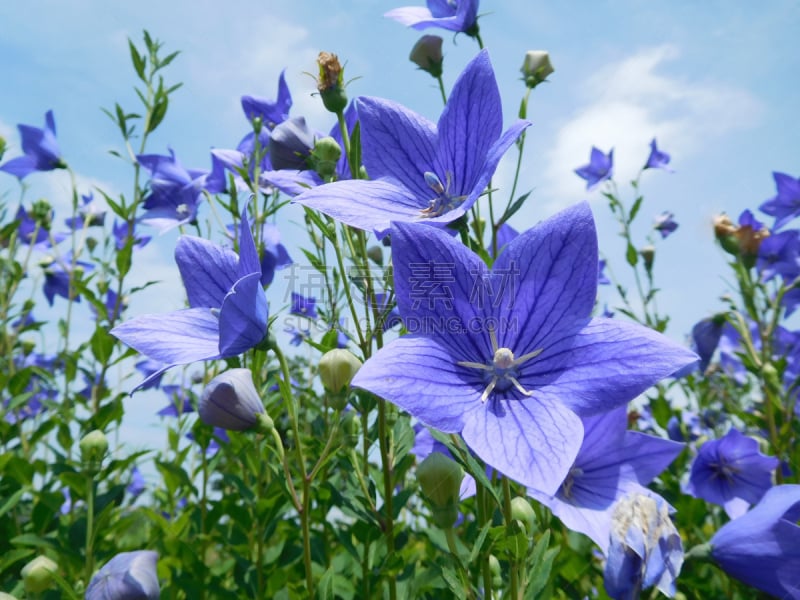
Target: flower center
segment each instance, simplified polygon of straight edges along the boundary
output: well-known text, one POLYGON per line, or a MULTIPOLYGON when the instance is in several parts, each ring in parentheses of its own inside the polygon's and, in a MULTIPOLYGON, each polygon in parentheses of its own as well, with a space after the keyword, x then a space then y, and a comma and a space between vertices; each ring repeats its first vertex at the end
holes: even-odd
POLYGON ((531 396, 534 392, 524 389, 517 378, 519 374, 519 366, 539 355, 543 349, 537 349, 518 358, 515 358, 512 350, 506 347, 498 347, 496 336, 493 329, 489 329, 493 352, 493 357, 490 362, 484 363, 465 361, 457 361, 458 365, 483 371, 487 386, 481 396, 481 401, 486 402, 490 394, 495 390, 502 392, 514 387, 518 391, 525 396, 531 396))
POLYGON ((583 470, 577 467, 573 466, 564 481, 561 485, 559 490, 562 496, 567 499, 571 499, 572 495, 572 489, 576 479, 581 477, 584 473, 583 470))
POLYGON ((188 217, 190 213, 189 206, 185 203, 180 203, 176 208, 176 216, 182 219, 188 217))
POLYGON ((446 179, 446 185, 444 185, 436 174, 427 170, 424 174, 425 181, 429 188, 436 194, 435 198, 429 200, 429 206, 421 211, 423 217, 430 218, 439 216, 457 207, 467 196, 462 196, 452 197, 449 192, 450 184, 450 174, 448 173, 446 179))

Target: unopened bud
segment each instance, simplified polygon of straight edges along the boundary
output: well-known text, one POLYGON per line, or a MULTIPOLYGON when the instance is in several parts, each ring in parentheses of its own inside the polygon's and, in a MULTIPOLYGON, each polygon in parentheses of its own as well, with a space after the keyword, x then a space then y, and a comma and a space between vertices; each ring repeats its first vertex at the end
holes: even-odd
POLYGON ((57 572, 58 568, 57 564, 51 559, 45 556, 38 556, 26 564, 21 571, 22 580, 26 591, 33 593, 39 593, 45 591, 51 587, 53 583, 53 575, 57 572))
POLYGON ((441 528, 446 529, 451 528, 455 523, 458 517, 458 508, 460 488, 464 473, 460 465, 440 452, 432 452, 419 465, 417 469, 417 476, 423 493, 431 503, 433 510, 432 514, 434 522, 441 528))
POLYGON ((7 144, 5 139, 1 136, 0 137, 0 160, 2 160, 4 154, 7 148, 7 144))
POLYGON ((108 450, 108 441, 104 433, 99 430, 93 430, 88 433, 80 440, 79 445, 82 461, 87 468, 91 470, 99 470, 102 462, 108 450))
POLYGON ((199 402, 198 412, 203 422, 209 425, 235 431, 242 431, 254 428, 258 424, 257 416, 264 412, 263 403, 254 385, 251 370, 244 368, 234 368, 226 371, 212 379, 205 388, 199 402))
POLYGON ((349 386, 350 382, 362 364, 360 360, 348 350, 336 348, 327 352, 321 358, 318 366, 320 378, 325 388, 331 393, 338 394, 342 392, 349 386))
POLYGON ((424 35, 415 44, 408 58, 422 70, 427 72, 435 78, 441 77, 443 71, 442 38, 434 35, 424 35))
POLYGON ((530 503, 527 499, 520 496, 516 496, 511 501, 511 514, 512 518, 521 522, 525 528, 526 532, 529 536, 532 536, 536 530, 536 515, 530 503))
POLYGON ((554 72, 549 55, 548 51, 528 51, 525 56, 521 70, 526 86, 532 89, 541 83, 545 81, 548 76, 554 72))
POLYGON ((367 251, 367 256, 375 263, 382 266, 383 264, 383 252, 381 246, 370 246, 367 251))
POLYGON ((277 170, 305 170, 309 168, 307 161, 314 146, 314 133, 307 125, 304 117, 294 117, 277 125, 271 133, 269 143, 269 156, 272 167, 277 170))
POLYGON ((649 245, 640 249, 640 254, 644 262, 645 268, 648 272, 651 271, 653 265, 655 253, 655 246, 649 245))
POLYGON ((322 97, 323 103, 327 110, 333 113, 338 114, 343 112, 347 105, 347 96, 345 90, 343 72, 343 68, 336 54, 320 51, 317 61, 319 69, 319 76, 317 81, 318 89, 322 97))
POLYGON ((332 137, 326 136, 317 140, 311 153, 309 160, 312 168, 326 181, 331 179, 336 173, 336 167, 342 153, 341 145, 332 137))

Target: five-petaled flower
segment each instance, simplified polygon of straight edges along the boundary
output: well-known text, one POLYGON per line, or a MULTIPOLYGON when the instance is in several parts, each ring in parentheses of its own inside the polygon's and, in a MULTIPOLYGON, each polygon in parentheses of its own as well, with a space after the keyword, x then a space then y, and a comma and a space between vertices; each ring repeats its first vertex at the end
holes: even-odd
POLYGON ((461 217, 475 202, 486 186, 503 154, 530 123, 519 120, 502 134, 502 110, 499 92, 487 51, 482 51, 467 66, 455 84, 450 97, 437 125, 396 103, 378 98, 362 97, 358 99, 358 114, 360 118, 364 165, 372 180, 339 181, 311 189, 296 197, 295 201, 320 211, 357 228, 374 231, 381 237, 389 231, 391 221, 421 221, 443 225, 461 217))
POLYGON ((267 302, 261 283, 261 270, 255 245, 245 211, 241 217, 239 241, 239 254, 204 239, 191 236, 182 236, 177 243, 175 256, 187 293, 190 308, 164 314, 144 315, 131 319, 112 329, 110 333, 149 358, 163 363, 163 367, 151 375, 137 387, 141 387, 170 367, 195 362, 236 356, 260 343, 267 333, 267 302))
POLYGON ((392 341, 366 362, 351 383, 397 404, 425 424, 446 433, 460 433, 479 458, 511 478, 553 496, 574 464, 584 434, 580 417, 605 412, 626 403, 659 380, 698 359, 692 352, 639 325, 590 316, 596 299, 598 263, 596 231, 590 209, 582 203, 542 223, 511 241, 489 271, 480 258, 439 229, 418 224, 395 223, 392 234, 395 293, 403 321, 411 334, 392 341), (414 265, 432 263, 449 268, 449 310, 444 302, 422 302, 412 284, 414 265))
POLYGON ((477 32, 477 15, 479 0, 427 0, 427 7, 405 7, 397 8, 385 13, 385 17, 393 19, 404 25, 420 30, 432 27, 437 27, 451 31, 467 33, 471 35, 477 32))
POLYGON ((45 127, 39 128, 22 124, 18 125, 21 139, 21 145, 24 155, 8 161, 0 166, 0 170, 22 179, 33 172, 38 171, 47 171, 65 167, 66 165, 61 158, 60 151, 56 138, 56 129, 52 109, 45 114, 45 127))
POLYGON ((586 190, 590 191, 603 181, 611 179, 613 175, 613 149, 606 154, 593 146, 591 152, 589 163, 575 170, 576 174, 587 182, 586 190))
POLYGON ((773 172, 773 176, 775 181, 777 192, 776 196, 766 201, 759 207, 761 211, 776 218, 773 229, 778 230, 794 218, 800 215, 800 178, 797 179, 785 173, 773 172))
POLYGON ((643 169, 659 168, 669 172, 673 172, 668 166, 671 159, 669 154, 658 149, 656 140, 654 137, 650 144, 651 150, 645 165, 643 169))

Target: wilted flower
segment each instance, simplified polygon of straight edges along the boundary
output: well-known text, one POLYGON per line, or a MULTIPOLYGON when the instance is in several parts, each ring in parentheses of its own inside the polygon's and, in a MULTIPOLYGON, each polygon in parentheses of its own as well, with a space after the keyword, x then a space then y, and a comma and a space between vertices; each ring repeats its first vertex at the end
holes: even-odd
POLYGON ((534 88, 541 83, 545 81, 548 76, 554 72, 548 51, 529 51, 526 53, 521 71, 527 87, 534 88))
POLYGON ((586 165, 575 170, 575 172, 578 176, 587 181, 586 191, 594 189, 597 185, 603 181, 611 179, 613 172, 613 149, 607 154, 605 154, 597 148, 593 146, 591 151, 590 162, 586 165))
POLYGON ((257 415, 264 412, 263 403, 254 385, 251 370, 244 368, 234 368, 226 371, 212 379, 205 388, 199 402, 198 411, 201 418, 206 424, 222 428, 227 430, 242 431, 255 427, 257 423, 257 415))
POLYGON ((442 76, 443 57, 442 52, 442 47, 443 41, 441 37, 433 35, 423 35, 416 43, 412 49, 409 57, 410 61, 414 63, 422 70, 427 72, 433 77, 438 78, 442 76))
POLYGON ((18 125, 21 139, 21 145, 24 155, 10 160, 0 166, 0 170, 15 176, 21 180, 34 171, 47 171, 67 167, 60 155, 60 150, 56 138, 56 129, 52 109, 45 114, 45 127, 39 128, 22 124, 18 125))
POLYGON ((800 599, 800 527, 796 524, 800 516, 800 485, 782 485, 771 488, 755 506, 743 515, 726 523, 710 540, 711 556, 727 573, 749 585, 780 598, 800 599))
POLYGON ((338 114, 344 111, 348 102, 345 90, 344 75, 344 69, 339 60, 336 54, 325 52, 320 52, 317 59, 319 74, 317 81, 317 88, 323 101, 324 105, 328 111, 338 114))
POLYGON ((722 506, 730 517, 735 518, 743 514, 751 504, 758 502, 767 490, 772 487, 772 475, 779 462, 777 458, 760 453, 757 440, 745 436, 736 429, 732 427, 725 436, 719 439, 708 441, 701 446, 691 468, 691 473, 686 492, 692 495, 722 506))
POLYGON ((615 600, 625 600, 638 598, 641 591, 654 585, 665 595, 672 597, 676 592, 675 582, 683 562, 683 551, 680 537, 669 515, 669 506, 664 499, 653 493, 630 495, 619 500, 613 510, 611 535, 604 575, 604 583, 609 596, 615 600))
POLYGON ((106 563, 93 577, 86 591, 85 600, 158 600, 160 596, 160 590, 157 572, 158 554, 153 551, 142 550, 138 551, 119 553, 106 563))

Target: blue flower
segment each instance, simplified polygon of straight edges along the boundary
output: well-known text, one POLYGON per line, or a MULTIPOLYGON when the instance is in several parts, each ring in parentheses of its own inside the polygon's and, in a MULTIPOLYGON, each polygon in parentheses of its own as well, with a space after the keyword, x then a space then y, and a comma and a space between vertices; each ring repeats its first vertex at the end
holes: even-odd
POLYGON ((662 151, 657 148, 656 140, 655 138, 651 141, 650 146, 651 150, 646 163, 643 169, 658 168, 671 172, 673 171, 667 166, 670 161, 670 155, 662 151))
POLYGON ((776 196, 766 201, 759 207, 761 211, 776 218, 774 226, 775 230, 779 229, 794 218, 800 214, 800 178, 796 179, 789 175, 784 173, 773 172, 773 176, 776 184, 777 192, 776 196))
POLYGON ((673 220, 674 214, 668 211, 665 211, 658 216, 655 220, 654 227, 659 232, 664 240, 666 238, 678 228, 678 223, 673 220))
POLYGON ((575 170, 575 172, 578 176, 587 181, 586 191, 594 189, 597 185, 603 181, 611 179, 613 172, 613 148, 607 155, 593 146, 591 152, 589 163, 575 170))
POLYGON ((70 229, 75 230, 81 229, 85 226, 89 227, 96 226, 103 226, 105 219, 106 211, 100 207, 98 202, 94 201, 93 194, 92 192, 86 195, 81 195, 81 203, 78 208, 78 216, 65 219, 65 223, 70 229))
POLYGON ((730 521, 717 531, 710 541, 712 558, 729 574, 747 584, 780 598, 800 599, 800 527, 796 524, 800 516, 800 485, 782 485, 771 488, 756 506, 740 517, 730 521))
POLYGON ((198 411, 200 417, 204 423, 228 430, 241 431, 251 429, 257 425, 256 415, 265 412, 262 402, 253 382, 252 372, 248 369, 242 368, 234 368, 223 372, 212 379, 205 388, 199 402, 198 411))
POLYGON ((401 7, 388 12, 383 16, 396 20, 402 24, 418 30, 423 30, 430 27, 436 27, 457 32, 471 33, 477 30, 477 16, 479 0, 427 0, 427 7, 401 7))
POLYGON ((157 572, 158 554, 153 551, 142 550, 131 552, 121 552, 108 561, 93 577, 85 593, 85 600, 157 600, 160 596, 160 590, 157 572))
POLYGON ((186 170, 175 157, 174 151, 170 148, 170 155, 137 155, 137 162, 151 174, 150 193, 145 198, 143 204, 145 211, 141 218, 141 222, 155 227, 163 233, 179 225, 194 222, 197 215, 198 204, 202 197, 202 192, 208 172, 204 170, 186 170))
POLYGON ((730 517, 734 518, 743 514, 751 504, 758 502, 767 490, 772 487, 772 475, 779 462, 777 458, 760 453, 757 440, 745 436, 733 427, 725 436, 719 439, 708 441, 701 446, 691 468, 690 480, 687 485, 687 492, 691 495, 722 506, 730 517))
MULTIPOLYGON (((178 385, 164 385, 162 389, 169 399, 170 403, 156 413, 158 416, 167 417, 165 416, 177 417, 183 414, 194 412, 194 408, 191 401, 190 397, 184 389, 178 385)), ((152 386, 142 384, 139 389, 145 389, 152 386)), ((152 381, 149 377, 153 372, 151 370, 146 381, 152 381)), ((164 372, 159 369, 159 374, 164 372)), ((155 364, 160 365, 160 363, 155 364)))
POLYGON ((170 367, 199 361, 233 357, 245 352, 262 341, 267 331, 267 300, 260 282, 261 270, 254 241, 248 224, 246 212, 243 212, 240 225, 239 256, 229 249, 221 247, 207 240, 191 236, 182 236, 177 243, 175 256, 187 293, 190 308, 163 314, 139 316, 113 328, 110 333, 146 356, 164 364, 163 368, 150 376, 140 386, 145 384, 170 367))
POLYGON ((692 329, 692 344, 694 349, 700 357, 699 367, 701 372, 705 372, 713 356, 720 341, 726 321, 723 315, 716 315, 713 317, 704 319, 695 324, 692 329))
POLYGON ((80 297, 76 288, 70 286, 73 279, 73 272, 78 269, 87 270, 93 270, 94 266, 90 263, 82 261, 73 261, 73 255, 71 249, 63 255, 45 265, 44 272, 45 278, 43 288, 44 293, 50 306, 53 306, 55 296, 60 296, 69 300, 71 295, 73 301, 80 302, 80 297))
POLYGON ((600 259, 598 262, 598 285, 610 285, 611 281, 610 280, 605 273, 605 269, 607 265, 607 261, 604 259, 600 259))
POLYGON ((683 551, 680 537, 669 515, 670 508, 666 501, 648 490, 646 494, 632 494, 617 501, 613 510, 611 534, 604 576, 604 583, 608 595, 615 600, 632 600, 640 597, 641 591, 654 585, 665 595, 673 597, 676 591, 675 580, 679 573, 683 562, 683 551))
POLYGON ((502 135, 502 107, 498 88, 487 52, 483 51, 467 65, 456 83, 437 125, 396 103, 378 98, 363 97, 358 99, 364 165, 372 180, 356 180, 340 181, 313 188, 296 197, 295 201, 320 211, 351 226, 375 232, 381 237, 389 231, 391 221, 420 221, 443 225, 460 217, 473 205, 485 188, 503 154, 530 123, 519 120, 502 135))
POLYGON ((137 466, 134 466, 131 472, 131 478, 126 490, 134 499, 136 498, 144 492, 146 488, 145 478, 137 466))
POLYGON ((633 431, 627 431, 627 409, 623 406, 607 413, 583 419, 584 437, 580 450, 566 478, 555 495, 550 496, 531 489, 528 493, 545 505, 569 528, 589 536, 607 554, 611 530, 612 514, 615 501, 628 494, 646 492, 642 486, 646 485, 664 470, 683 450, 683 444, 633 431))
MULTIPOLYGON (((66 233, 54 233, 49 229, 43 226, 25 210, 23 206, 20 206, 14 219, 19 222, 17 230, 20 242, 31 245, 39 251, 46 251, 52 248, 68 237, 66 233)), ((52 216, 55 212, 51 210, 48 214, 47 220, 52 222, 52 216)))
POLYGON ((277 99, 273 101, 265 98, 246 95, 241 97, 241 105, 247 119, 251 121, 256 118, 260 119, 264 126, 269 130, 273 129, 277 124, 281 123, 289 118, 289 111, 292 105, 292 98, 287 84, 285 78, 285 69, 281 74, 279 78, 277 99))
POLYGON ((123 250, 128 240, 129 235, 134 237, 133 248, 142 248, 148 244, 152 237, 148 236, 141 236, 131 231, 136 227, 131 225, 127 221, 118 222, 115 220, 112 227, 112 232, 114 237, 115 247, 118 251, 123 250))
POLYGON ((293 262, 285 247, 281 242, 281 237, 278 227, 272 224, 265 223, 262 228, 263 255, 260 263, 262 272, 261 282, 263 286, 267 286, 273 282, 275 271, 284 269, 292 264, 293 262))
POLYGON ((312 297, 305 297, 295 292, 291 292, 291 306, 290 313, 294 315, 306 317, 310 319, 314 319, 318 318, 318 314, 316 311, 316 299, 312 297))
POLYGON ((37 171, 47 171, 66 166, 60 155, 60 150, 56 138, 56 129, 52 109, 45 114, 45 127, 39 128, 22 124, 18 125, 21 139, 21 145, 24 155, 10 160, 0 166, 0 170, 22 179, 31 173, 37 171))
POLYGON ((756 265, 763 281, 768 281, 776 276, 781 275, 785 283, 791 283, 800 273, 800 232, 794 228, 773 234, 764 238, 759 246, 756 265))
POLYGON ((411 334, 392 341, 366 362, 351 382, 400 406, 427 425, 447 433, 460 433, 473 451, 488 464, 517 481, 553 496, 574 463, 584 435, 580 417, 605 412, 624 404, 662 378, 698 359, 694 354, 649 329, 633 324, 590 316, 595 303, 597 283, 597 237, 590 209, 583 203, 552 217, 510 242, 490 271, 476 255, 442 231, 425 225, 396 223, 392 235, 395 294, 403 322, 411 334))

